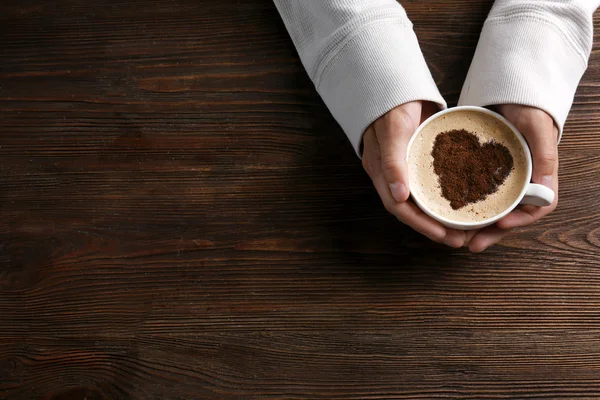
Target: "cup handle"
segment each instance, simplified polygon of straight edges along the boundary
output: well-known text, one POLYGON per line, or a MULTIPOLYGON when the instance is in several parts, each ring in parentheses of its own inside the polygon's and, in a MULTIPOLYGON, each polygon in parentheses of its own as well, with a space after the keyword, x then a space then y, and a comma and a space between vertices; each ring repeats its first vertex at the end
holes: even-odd
POLYGON ((529 183, 525 195, 519 204, 526 205, 530 205, 542 207, 548 206, 552 204, 555 198, 555 194, 553 190, 545 186, 539 184, 529 183))

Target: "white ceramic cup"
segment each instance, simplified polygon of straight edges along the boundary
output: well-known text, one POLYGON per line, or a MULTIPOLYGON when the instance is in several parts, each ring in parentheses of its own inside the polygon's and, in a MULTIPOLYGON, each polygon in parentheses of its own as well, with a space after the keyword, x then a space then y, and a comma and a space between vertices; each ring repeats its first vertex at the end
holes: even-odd
POLYGON ((499 214, 485 220, 473 222, 466 222, 451 220, 430 210, 418 195, 411 191, 411 196, 416 204, 428 215, 448 227, 461 230, 470 230, 482 228, 493 224, 506 216, 518 206, 521 205, 548 206, 554 201, 555 193, 549 188, 540 184, 530 183, 532 174, 532 156, 528 145, 525 139, 515 126, 501 115, 486 108, 471 106, 460 106, 441 111, 435 114, 422 123, 417 129, 409 142, 407 149, 407 161, 413 143, 425 126, 444 115, 455 112, 474 111, 486 114, 493 117, 508 126, 519 141, 524 151, 526 159, 526 182, 515 202, 499 214))

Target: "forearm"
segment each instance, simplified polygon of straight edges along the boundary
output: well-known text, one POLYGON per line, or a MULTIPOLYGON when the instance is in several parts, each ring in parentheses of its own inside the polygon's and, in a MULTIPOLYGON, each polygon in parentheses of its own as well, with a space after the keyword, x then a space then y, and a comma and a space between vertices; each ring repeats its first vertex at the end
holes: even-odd
POLYGON ((460 97, 459 104, 485 106, 501 104, 520 104, 540 108, 552 116, 561 132, 572 104, 576 89, 585 70, 592 45, 593 33, 593 12, 600 4, 600 0, 573 0, 567 1, 545 0, 497 0, 483 28, 477 49, 460 97))
POLYGON ((358 153, 364 130, 375 120, 396 106, 415 100, 432 101, 445 108, 445 103, 438 90, 427 67, 410 22, 403 8, 394 0, 275 0, 276 5, 294 42, 304 66, 328 108, 347 134, 358 153))

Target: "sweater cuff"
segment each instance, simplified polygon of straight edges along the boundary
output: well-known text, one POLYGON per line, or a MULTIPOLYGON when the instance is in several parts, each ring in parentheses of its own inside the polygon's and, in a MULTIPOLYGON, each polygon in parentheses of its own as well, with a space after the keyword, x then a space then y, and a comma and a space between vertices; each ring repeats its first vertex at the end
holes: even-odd
POLYGON ((443 109, 447 105, 438 90, 424 59, 415 34, 409 21, 401 18, 383 18, 367 24, 340 43, 320 68, 321 73, 315 77, 315 86, 332 114, 346 133, 358 155, 364 131, 378 118, 395 107, 410 101, 422 100, 436 103, 443 109))
POLYGON ((537 16, 522 15, 517 17, 501 19, 490 19, 485 24, 459 100, 459 105, 486 106, 504 104, 517 104, 535 107, 543 110, 553 117, 561 135, 580 80, 587 66, 587 54, 552 23, 537 16))

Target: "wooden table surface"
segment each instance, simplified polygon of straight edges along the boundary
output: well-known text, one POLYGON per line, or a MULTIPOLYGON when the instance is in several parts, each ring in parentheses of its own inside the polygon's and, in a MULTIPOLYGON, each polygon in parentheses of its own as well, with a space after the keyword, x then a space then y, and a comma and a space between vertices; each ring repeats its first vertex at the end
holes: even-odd
MULTIPOLYGON (((578 93, 560 148, 561 201, 557 212, 534 226, 517 232, 480 256, 436 246, 387 215, 346 138, 317 95, 270 0, 2 0, 0 12, 0 399, 135 399, 600 399, 600 53, 600 37, 578 93)), ((491 0, 404 0, 435 78, 450 104, 455 104, 491 0)))

